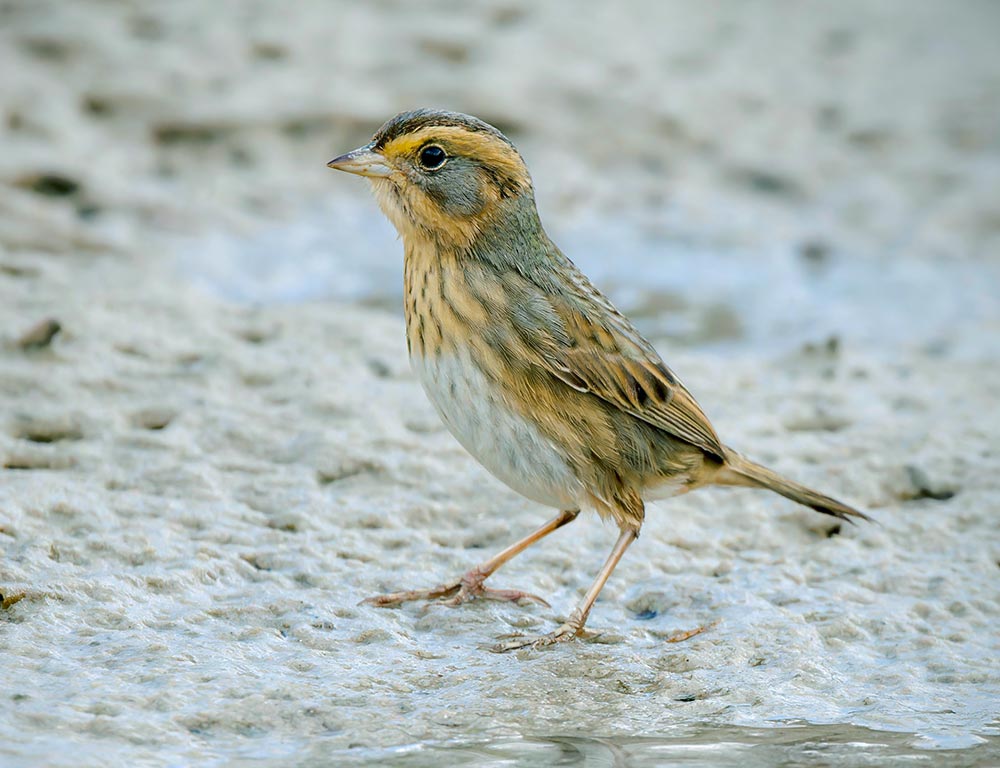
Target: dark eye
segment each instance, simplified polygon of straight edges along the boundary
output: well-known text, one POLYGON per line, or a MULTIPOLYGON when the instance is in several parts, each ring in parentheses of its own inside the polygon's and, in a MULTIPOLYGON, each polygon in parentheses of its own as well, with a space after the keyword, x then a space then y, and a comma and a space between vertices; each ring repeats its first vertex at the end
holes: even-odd
POLYGON ((442 166, 447 158, 445 151, 440 146, 434 145, 427 145, 421 149, 419 156, 420 164, 427 170, 437 170, 442 166))

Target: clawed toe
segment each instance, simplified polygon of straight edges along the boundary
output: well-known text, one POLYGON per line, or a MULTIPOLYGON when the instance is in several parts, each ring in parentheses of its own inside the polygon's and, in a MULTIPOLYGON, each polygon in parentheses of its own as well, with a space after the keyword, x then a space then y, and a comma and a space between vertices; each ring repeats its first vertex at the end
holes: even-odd
POLYGON ((370 605, 378 607, 392 607, 406 602, 422 600, 432 600, 449 597, 459 592, 462 584, 460 579, 452 583, 444 584, 430 589, 403 591, 372 596, 359 602, 358 605, 370 605))
POLYGON ((571 640, 581 634, 582 627, 572 622, 566 622, 552 632, 544 635, 516 637, 494 645, 489 649, 497 654, 527 648, 538 649, 544 647, 571 640))
POLYGON ((546 607, 551 607, 549 603, 541 597, 531 593, 518 590, 504 589, 497 589, 480 586, 472 588, 468 588, 463 585, 454 596, 442 601, 445 605, 454 606, 477 599, 512 602, 535 602, 546 607))
POLYGON ((370 605, 378 607, 392 607, 407 602, 422 600, 437 600, 446 605, 453 607, 478 599, 513 602, 535 602, 546 607, 551 607, 547 601, 536 595, 525 591, 508 589, 496 589, 483 586, 481 581, 467 576, 452 582, 446 583, 430 589, 404 591, 373 596, 362 600, 358 605, 370 605))

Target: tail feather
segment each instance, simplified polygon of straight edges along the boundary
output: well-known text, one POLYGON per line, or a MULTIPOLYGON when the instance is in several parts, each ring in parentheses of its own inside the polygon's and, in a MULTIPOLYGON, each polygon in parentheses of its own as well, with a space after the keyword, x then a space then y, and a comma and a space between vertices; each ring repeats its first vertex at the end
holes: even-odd
POLYGON ((867 515, 839 501, 786 478, 773 471, 742 456, 731 449, 726 448, 726 463, 715 480, 716 484, 763 488, 771 490, 791 500, 820 512, 853 523, 852 517, 872 521, 867 515))

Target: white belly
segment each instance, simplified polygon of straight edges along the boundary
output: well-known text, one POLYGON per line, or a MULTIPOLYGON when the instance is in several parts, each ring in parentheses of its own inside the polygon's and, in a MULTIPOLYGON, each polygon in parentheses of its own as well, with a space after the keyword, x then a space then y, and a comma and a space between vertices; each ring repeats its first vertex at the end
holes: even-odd
POLYGON ((579 509, 586 498, 583 486, 549 440, 534 426, 509 407, 500 393, 464 353, 434 358, 411 357, 411 363, 427 394, 451 433, 487 470, 510 487, 527 498, 558 509, 579 509))

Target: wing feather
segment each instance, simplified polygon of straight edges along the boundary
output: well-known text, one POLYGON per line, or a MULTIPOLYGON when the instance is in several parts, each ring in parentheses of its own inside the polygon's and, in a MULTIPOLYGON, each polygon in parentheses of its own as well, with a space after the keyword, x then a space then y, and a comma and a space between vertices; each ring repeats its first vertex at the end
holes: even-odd
POLYGON ((559 290, 548 290, 531 280, 530 300, 524 304, 539 307, 539 300, 544 301, 544 312, 516 312, 512 322, 532 361, 576 391, 593 394, 621 410, 697 447, 720 460, 724 459, 724 450, 709 420, 695 400, 650 345, 626 318, 587 279, 569 260, 559 254, 569 274, 572 290, 566 291, 566 284, 560 280, 559 290))

